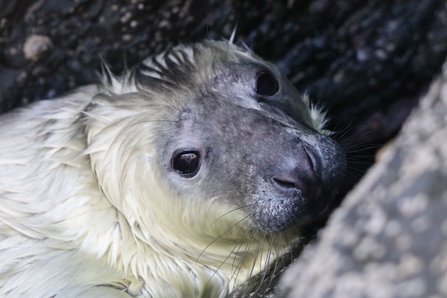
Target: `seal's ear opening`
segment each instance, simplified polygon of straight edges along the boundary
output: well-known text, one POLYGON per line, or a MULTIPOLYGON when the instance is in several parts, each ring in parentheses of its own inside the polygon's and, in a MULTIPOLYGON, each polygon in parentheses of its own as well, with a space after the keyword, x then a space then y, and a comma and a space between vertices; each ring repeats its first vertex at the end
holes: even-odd
POLYGON ((172 168, 183 177, 190 178, 194 176, 198 173, 200 166, 200 155, 198 151, 194 150, 179 150, 174 153, 171 163, 172 168))

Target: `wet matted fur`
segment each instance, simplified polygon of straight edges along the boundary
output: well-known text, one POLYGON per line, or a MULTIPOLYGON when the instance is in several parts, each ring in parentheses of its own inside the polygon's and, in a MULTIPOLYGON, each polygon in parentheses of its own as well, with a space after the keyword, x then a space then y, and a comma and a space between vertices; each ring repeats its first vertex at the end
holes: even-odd
POLYGON ((323 128, 325 116, 314 109, 274 67, 251 53, 230 43, 207 41, 187 46, 181 45, 145 60, 135 69, 115 78, 105 67, 103 84, 83 87, 58 99, 38 102, 0 117, 0 296, 8 297, 222 297, 235 286, 267 266, 299 236, 299 227, 326 213, 345 167, 344 153, 323 128))

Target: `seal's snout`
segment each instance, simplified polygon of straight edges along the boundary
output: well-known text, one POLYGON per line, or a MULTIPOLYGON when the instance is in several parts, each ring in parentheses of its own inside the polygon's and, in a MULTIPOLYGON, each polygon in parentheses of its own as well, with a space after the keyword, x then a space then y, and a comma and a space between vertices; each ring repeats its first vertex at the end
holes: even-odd
POLYGON ((311 153, 302 146, 301 146, 294 155, 292 162, 288 161, 284 162, 284 164, 279 167, 276 173, 274 173, 272 180, 273 184, 279 191, 291 194, 294 192, 307 199, 315 199, 318 195, 320 187, 318 186, 321 184, 316 173, 316 162, 311 153))
POLYGON ((308 134, 299 138, 292 134, 285 138, 276 140, 261 149, 266 162, 263 169, 265 185, 260 187, 259 197, 254 201, 252 213, 252 217, 255 224, 261 231, 276 232, 284 230, 295 225, 307 225, 323 216, 331 204, 334 194, 334 187, 344 170, 345 160, 342 150, 330 138, 316 134, 312 135, 308 134), (272 151, 278 154, 272 155, 272 151))

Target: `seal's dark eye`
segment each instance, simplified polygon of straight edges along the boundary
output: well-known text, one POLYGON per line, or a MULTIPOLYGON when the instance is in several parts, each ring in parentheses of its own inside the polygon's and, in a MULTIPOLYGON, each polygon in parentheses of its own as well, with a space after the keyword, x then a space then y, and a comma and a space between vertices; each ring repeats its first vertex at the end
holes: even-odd
POLYGON ((277 94, 279 91, 279 84, 276 78, 269 72, 264 71, 264 72, 259 73, 256 80, 256 94, 262 96, 271 96, 277 94))
POLYGON ((200 165, 199 158, 199 153, 196 151, 182 151, 177 153, 174 157, 172 161, 172 166, 177 172, 186 177, 193 177, 198 171, 200 165))

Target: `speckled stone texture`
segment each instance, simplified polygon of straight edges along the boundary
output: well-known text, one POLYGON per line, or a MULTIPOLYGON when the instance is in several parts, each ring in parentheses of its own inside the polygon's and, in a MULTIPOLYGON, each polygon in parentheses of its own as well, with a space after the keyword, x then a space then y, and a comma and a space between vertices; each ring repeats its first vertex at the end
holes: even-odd
POLYGON ((384 297, 447 297, 447 64, 445 64, 442 76, 433 83, 429 91, 403 128, 396 140, 385 149, 379 162, 375 165, 334 214, 314 245, 307 247, 299 259, 283 277, 277 297, 283 298, 288 297, 384 297))

